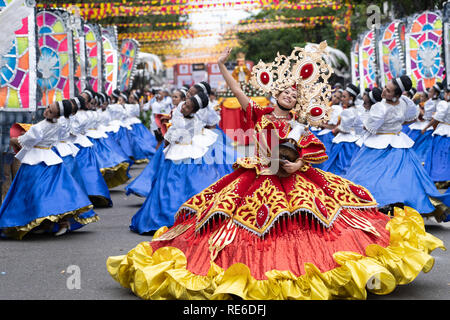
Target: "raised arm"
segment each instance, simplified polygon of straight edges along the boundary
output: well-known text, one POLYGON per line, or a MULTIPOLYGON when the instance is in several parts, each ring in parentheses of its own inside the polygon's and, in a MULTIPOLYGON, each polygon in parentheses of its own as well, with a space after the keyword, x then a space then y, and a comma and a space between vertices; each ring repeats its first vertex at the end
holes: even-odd
POLYGON ((218 60, 218 65, 222 75, 236 98, 237 98, 240 104, 243 111, 245 112, 248 105, 250 101, 249 99, 241 89, 240 86, 225 67, 225 63, 227 60, 231 52, 231 48, 227 47, 220 56, 218 60))

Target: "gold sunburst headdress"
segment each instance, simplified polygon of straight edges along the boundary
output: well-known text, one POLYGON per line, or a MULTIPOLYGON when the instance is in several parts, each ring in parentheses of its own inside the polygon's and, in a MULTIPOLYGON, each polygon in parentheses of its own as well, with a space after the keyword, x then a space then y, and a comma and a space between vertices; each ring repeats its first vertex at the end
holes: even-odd
POLYGON ((328 121, 332 110, 329 106, 329 102, 331 98, 331 88, 327 81, 333 72, 331 66, 327 64, 323 58, 326 53, 327 42, 325 41, 317 45, 312 45, 308 50, 296 46, 289 56, 285 56, 278 53, 274 61, 270 63, 265 63, 260 60, 258 64, 253 67, 251 81, 252 85, 261 89, 265 94, 269 93, 276 97, 283 91, 289 87, 293 87, 297 89, 298 93, 297 103, 294 110, 298 116, 298 121, 314 126, 320 125, 328 121))

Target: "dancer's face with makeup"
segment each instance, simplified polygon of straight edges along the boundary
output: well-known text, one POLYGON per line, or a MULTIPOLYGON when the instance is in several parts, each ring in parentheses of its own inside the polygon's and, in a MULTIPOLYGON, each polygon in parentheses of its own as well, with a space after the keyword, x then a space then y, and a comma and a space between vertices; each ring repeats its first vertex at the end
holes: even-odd
POLYGON ((46 109, 44 111, 43 115, 46 119, 51 120, 58 118, 60 116, 59 114, 59 110, 58 106, 56 102, 53 103, 48 105, 46 109))
POLYGON ((182 106, 180 110, 184 117, 189 117, 193 112, 195 107, 194 104, 191 99, 186 99, 185 103, 182 106))

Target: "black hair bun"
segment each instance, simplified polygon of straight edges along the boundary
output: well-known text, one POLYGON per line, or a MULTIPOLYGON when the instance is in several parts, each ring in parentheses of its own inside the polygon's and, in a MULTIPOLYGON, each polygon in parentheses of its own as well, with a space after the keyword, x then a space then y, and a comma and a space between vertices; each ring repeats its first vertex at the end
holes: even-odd
POLYGON ((380 102, 382 99, 382 90, 380 88, 376 87, 375 87, 371 90, 371 94, 373 98, 376 102, 380 102))
POLYGON ((409 76, 405 75, 403 75, 400 77, 400 81, 401 81, 403 86, 405 90, 405 91, 409 91, 412 87, 412 82, 409 76))
POLYGON ((199 92, 202 92, 208 95, 211 93, 211 89, 210 85, 206 82, 205 81, 201 81, 201 82, 194 85, 194 87, 196 87, 199 92), (206 93, 205 91, 206 88, 206 93))
POLYGON ((345 90, 354 98, 355 98, 359 95, 360 91, 360 89, 356 86, 353 84, 348 84, 345 90))
POLYGON ((206 108, 208 106, 209 102, 208 96, 203 92, 199 92, 196 96, 194 96, 190 98, 194 105, 194 113, 196 112, 200 109, 206 108), (197 96, 200 98, 200 104, 196 97, 197 96))
POLYGON ((64 112, 63 116, 66 118, 69 118, 73 111, 72 104, 70 101, 71 100, 64 99, 66 100, 62 100, 63 110, 64 108, 64 112))

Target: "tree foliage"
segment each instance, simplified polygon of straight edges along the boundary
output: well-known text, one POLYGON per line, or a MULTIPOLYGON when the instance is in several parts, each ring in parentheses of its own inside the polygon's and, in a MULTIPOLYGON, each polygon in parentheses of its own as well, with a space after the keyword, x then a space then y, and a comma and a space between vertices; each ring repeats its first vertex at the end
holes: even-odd
MULTIPOLYGON (((291 28, 272 30, 262 30, 256 33, 239 33, 238 37, 242 46, 238 51, 243 51, 246 55, 246 59, 251 60, 257 63, 261 59, 264 61, 272 60, 278 52, 281 54, 289 54, 294 46, 303 46, 308 42, 320 43, 322 41, 326 40, 329 46, 332 46, 344 52, 349 56, 353 39, 357 39, 358 35, 368 29, 367 22, 370 12, 366 11, 369 5, 377 5, 381 11, 381 23, 386 23, 391 21, 392 17, 399 18, 403 18, 425 10, 441 9, 445 0, 422 0, 418 1, 404 0, 394 0, 390 1, 376 0, 364 2, 356 1, 351 1, 353 8, 349 35, 344 32, 336 32, 331 23, 318 25, 311 29, 291 28)), ((335 16, 340 23, 343 23, 345 13, 347 9, 344 5, 340 10, 334 10, 330 8, 317 8, 305 11, 285 10, 265 10, 250 18, 251 19, 273 19, 278 16, 293 17, 335 16)))

